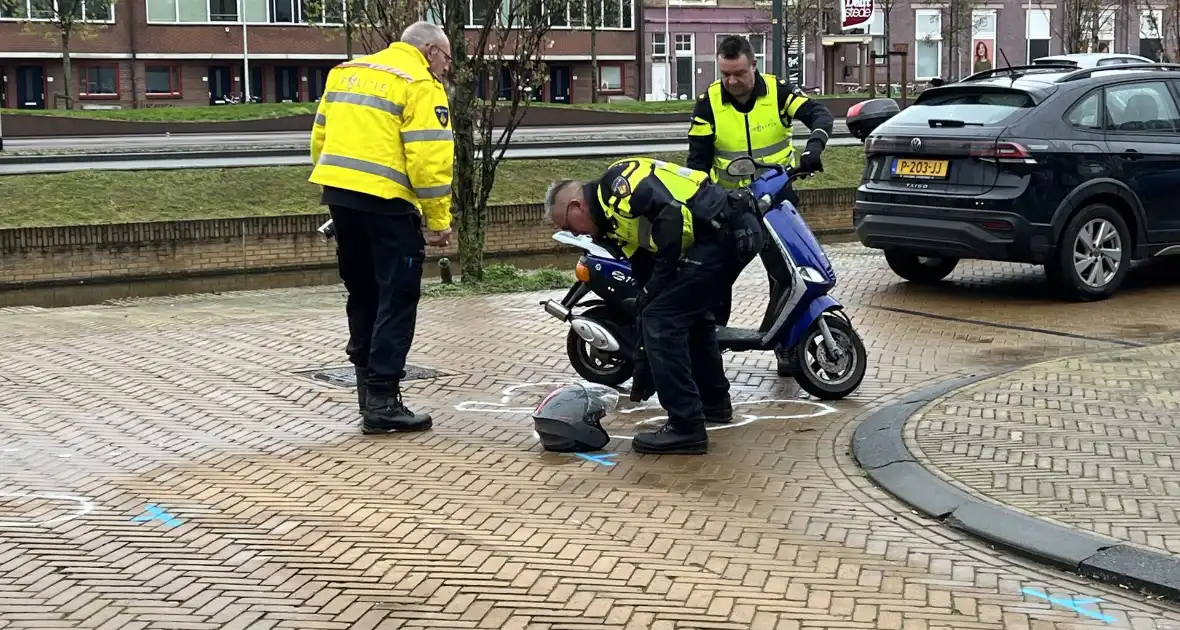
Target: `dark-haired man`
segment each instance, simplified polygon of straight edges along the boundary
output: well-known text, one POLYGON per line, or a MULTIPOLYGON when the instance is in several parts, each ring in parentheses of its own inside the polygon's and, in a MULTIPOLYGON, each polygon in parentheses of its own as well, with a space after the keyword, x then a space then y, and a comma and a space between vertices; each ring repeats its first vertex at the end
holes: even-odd
MULTIPOLYGON (((806 98, 797 86, 789 86, 786 80, 757 71, 755 53, 747 39, 734 35, 721 40, 716 56, 720 77, 699 97, 693 112, 689 135, 689 153, 686 166, 692 169, 710 172, 713 179, 726 188, 732 189, 748 184, 750 180, 726 174, 726 166, 737 157, 750 156, 762 162, 779 164, 808 172, 822 171, 821 155, 831 134, 834 119, 830 111, 819 102, 806 98), (804 123, 812 132, 801 155, 797 155, 792 140, 794 119, 804 123)), ((731 311, 731 296, 727 294, 721 302, 715 315, 719 325, 726 325, 731 311)), ((776 351, 779 375, 788 375, 785 351, 776 351)), ((797 197, 789 189, 783 196, 797 206, 797 197)))

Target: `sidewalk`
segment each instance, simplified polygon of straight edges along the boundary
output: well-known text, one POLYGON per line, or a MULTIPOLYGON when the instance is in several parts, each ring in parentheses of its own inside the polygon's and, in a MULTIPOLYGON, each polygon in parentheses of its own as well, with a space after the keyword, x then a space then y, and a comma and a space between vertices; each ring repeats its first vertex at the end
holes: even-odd
POLYGON ((907 446, 929 469, 952 484, 1037 517, 1170 554, 1180 554, 1180 456, 1180 343, 1172 343, 1039 363, 957 391, 907 422, 907 446))

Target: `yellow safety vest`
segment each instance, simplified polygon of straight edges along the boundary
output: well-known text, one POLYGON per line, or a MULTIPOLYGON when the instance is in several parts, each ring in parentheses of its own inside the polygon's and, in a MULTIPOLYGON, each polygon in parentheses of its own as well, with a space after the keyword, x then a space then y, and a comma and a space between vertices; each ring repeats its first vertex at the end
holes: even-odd
POLYGON ((606 186, 600 185, 597 190, 598 202, 612 225, 611 237, 619 244, 626 256, 630 257, 640 248, 654 252, 658 250, 652 239, 652 221, 646 217, 633 215, 630 203, 631 196, 645 178, 653 177, 669 191, 674 199, 680 202, 683 221, 681 240, 681 251, 685 252, 693 243, 693 216, 687 203, 708 179, 708 174, 650 158, 635 157, 618 161, 607 168, 608 172, 621 165, 626 165, 622 173, 606 186))
POLYGON ((737 157, 749 156, 760 161, 792 167, 796 166, 796 154, 792 143, 793 129, 791 125, 782 123, 783 119, 792 120, 797 110, 808 99, 802 98, 789 98, 783 111, 778 109, 778 90, 781 86, 774 75, 762 74, 768 92, 755 101, 755 105, 748 114, 741 113, 730 103, 722 103, 722 86, 720 80, 710 84, 707 94, 714 119, 714 154, 712 178, 726 188, 731 189, 746 185, 752 180, 732 176, 726 173, 726 166, 737 157))
POLYGON ((334 67, 329 73, 313 126, 311 152, 314 167, 309 180, 313 183, 367 194, 384 199, 404 199, 417 207, 425 217, 428 229, 438 231, 448 229, 451 223, 451 193, 454 153, 448 98, 443 84, 434 77, 423 54, 414 46, 398 42, 381 51, 334 67))

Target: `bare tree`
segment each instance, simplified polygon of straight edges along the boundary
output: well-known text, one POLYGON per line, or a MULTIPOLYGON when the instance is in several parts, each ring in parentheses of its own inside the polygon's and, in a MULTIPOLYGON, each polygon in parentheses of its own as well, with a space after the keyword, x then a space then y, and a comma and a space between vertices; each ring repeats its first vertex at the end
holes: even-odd
POLYGON ((951 0, 944 5, 942 10, 941 27, 941 36, 946 43, 947 59, 954 70, 951 74, 955 79, 961 78, 961 62, 963 49, 967 48, 970 54, 970 41, 973 33, 978 25, 974 15, 974 9, 979 5, 978 0, 951 0))
POLYGON ((514 132, 534 96, 543 84, 546 73, 543 56, 553 43, 549 35, 551 15, 566 10, 566 0, 476 0, 476 5, 485 4, 481 20, 477 18, 464 47, 466 25, 470 18, 465 0, 429 0, 436 6, 452 45, 452 66, 454 89, 451 98, 451 122, 455 138, 453 202, 458 219, 458 246, 463 282, 482 281, 487 208, 497 169, 514 132), (484 82, 486 77, 490 98, 478 99, 475 91, 477 82, 484 82))
MULTIPOLYGON (((1050 26, 1051 32, 1062 42, 1063 53, 1078 53, 1098 50, 1102 31, 1113 26, 1113 14, 1111 10, 1117 5, 1110 0, 1061 0, 1053 12, 1059 16, 1058 21, 1050 26)), ((1037 8, 1051 8, 1041 6, 1044 2, 1038 1, 1037 8)))
POLYGON ((398 39, 402 30, 410 24, 427 16, 425 0, 303 0, 303 17, 306 22, 324 30, 331 39, 342 35, 345 39, 346 55, 351 60, 355 54, 354 44, 358 42, 366 55, 387 47, 398 39))
MULTIPOLYGON (((73 109, 74 97, 71 51, 71 45, 73 41, 92 39, 109 23, 113 14, 114 0, 0 0, 0 14, 20 20, 23 24, 22 30, 29 32, 41 32, 48 41, 59 44, 62 53, 64 98, 67 109, 73 109)), ((114 91, 118 86, 111 86, 114 91)))

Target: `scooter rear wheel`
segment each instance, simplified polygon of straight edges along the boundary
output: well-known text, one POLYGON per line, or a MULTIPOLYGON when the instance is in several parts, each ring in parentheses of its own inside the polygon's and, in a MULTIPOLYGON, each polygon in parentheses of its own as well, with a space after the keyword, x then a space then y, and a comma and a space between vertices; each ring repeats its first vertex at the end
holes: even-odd
POLYGON ((859 335, 847 320, 826 312, 823 316, 835 341, 841 352, 839 360, 830 357, 817 319, 791 352, 794 356, 795 378, 800 387, 817 398, 830 400, 844 398, 856 390, 864 379, 867 365, 867 351, 859 335))

